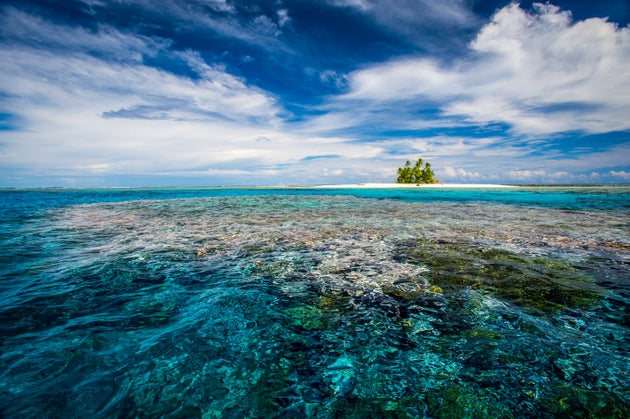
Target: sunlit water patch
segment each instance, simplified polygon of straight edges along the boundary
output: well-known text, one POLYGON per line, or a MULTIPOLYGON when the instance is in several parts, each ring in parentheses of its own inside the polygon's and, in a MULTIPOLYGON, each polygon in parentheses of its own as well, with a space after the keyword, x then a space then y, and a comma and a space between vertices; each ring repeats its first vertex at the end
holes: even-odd
POLYGON ((628 210, 596 211, 475 202, 413 202, 326 195, 265 196, 255 195, 55 206, 2 227, 0 410, 5 417, 516 417, 630 417, 629 309, 630 305, 630 245, 628 210))

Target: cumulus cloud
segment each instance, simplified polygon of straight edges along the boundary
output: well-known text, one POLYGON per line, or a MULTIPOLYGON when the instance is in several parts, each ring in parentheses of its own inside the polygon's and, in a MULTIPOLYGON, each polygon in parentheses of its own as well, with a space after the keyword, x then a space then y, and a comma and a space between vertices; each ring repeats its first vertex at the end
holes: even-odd
POLYGON ((324 168, 322 175, 327 177, 332 176, 340 176, 344 174, 344 171, 341 169, 334 169, 324 168))
POLYGON ((609 175, 619 179, 620 181, 629 182, 630 182, 630 172, 627 172, 622 170, 620 171, 612 171, 608 172, 609 175))
POLYGON ((444 179, 451 179, 464 180, 477 181, 483 178, 482 177, 479 172, 466 171, 462 168, 455 168, 447 166, 439 172, 439 176, 440 176, 444 179))
POLYGON ((509 170, 501 173, 484 171, 480 172, 468 170, 461 168, 447 166, 436 171, 436 177, 442 181, 454 183, 497 183, 495 182, 518 184, 569 184, 574 183, 579 184, 610 183, 627 183, 630 179, 630 173, 625 171, 595 171, 588 173, 573 173, 565 171, 537 169, 509 170))
POLYGON ((536 179, 540 179, 550 177, 555 177, 557 178, 566 176, 569 173, 565 172, 548 173, 544 170, 511 170, 506 173, 507 177, 511 179, 515 179, 520 181, 536 179))
POLYGON ((477 124, 504 123, 509 125, 516 134, 544 134, 580 130, 592 133, 630 130, 630 91, 628 87, 630 73, 630 28, 620 28, 604 19, 595 18, 573 23, 570 13, 549 4, 536 4, 533 14, 526 12, 515 3, 498 11, 470 45, 470 58, 448 65, 424 58, 406 58, 372 66, 348 75, 350 90, 344 99, 359 100, 400 103, 411 101, 421 108, 428 103, 437 103, 443 116, 459 117, 468 122, 477 124))
POLYGON ((559 183, 627 183, 630 179, 630 173, 623 171, 604 171, 600 172, 594 171, 590 173, 572 173, 564 171, 530 170, 514 170, 506 172, 505 180, 517 183, 548 183, 552 184, 559 183))

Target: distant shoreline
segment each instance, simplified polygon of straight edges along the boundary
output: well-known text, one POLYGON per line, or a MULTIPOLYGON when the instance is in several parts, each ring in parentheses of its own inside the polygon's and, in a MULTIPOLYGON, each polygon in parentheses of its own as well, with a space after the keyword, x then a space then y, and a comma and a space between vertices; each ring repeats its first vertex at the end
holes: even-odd
POLYGON ((327 189, 352 189, 356 188, 363 189, 379 189, 402 188, 408 189, 425 188, 515 188, 518 186, 501 184, 443 184, 439 183, 433 184, 412 184, 390 183, 359 183, 355 184, 337 184, 310 186, 308 188, 327 189))
POLYGON ((162 186, 133 186, 77 187, 54 186, 42 187, 12 187, 8 186, 0 187, 0 192, 17 192, 21 191, 42 192, 87 191, 123 191, 146 190, 205 190, 256 189, 264 190, 269 189, 421 189, 425 188, 432 189, 494 188, 501 189, 536 188, 592 188, 603 187, 630 188, 630 184, 509 184, 473 184, 451 183, 423 184, 408 184, 366 182, 364 183, 342 184, 321 184, 317 185, 309 184, 263 185, 230 185, 162 186))

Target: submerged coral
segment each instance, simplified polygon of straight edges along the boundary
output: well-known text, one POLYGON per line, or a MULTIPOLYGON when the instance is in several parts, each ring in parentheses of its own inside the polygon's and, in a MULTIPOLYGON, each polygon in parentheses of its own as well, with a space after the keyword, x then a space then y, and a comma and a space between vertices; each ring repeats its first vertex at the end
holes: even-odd
POLYGON ((419 240, 409 240, 398 244, 396 259, 429 267, 428 280, 445 290, 456 290, 461 287, 473 287, 492 293, 505 300, 527 309, 543 311, 560 310, 566 308, 587 308, 605 293, 604 289, 596 285, 595 280, 568 261, 558 258, 517 254, 502 249, 492 248, 480 248, 473 243, 463 241, 419 240))
POLYGON ((588 417, 626 417, 630 415, 628 325, 627 212, 596 213, 495 204, 417 203, 333 196, 275 197, 250 196, 83 205, 54 209, 21 228, 22 254, 8 240, 2 250, 17 257, 5 271, 8 284, 19 284, 3 303, 0 410, 4 416, 70 416, 277 417, 549 417, 573 414, 588 417))

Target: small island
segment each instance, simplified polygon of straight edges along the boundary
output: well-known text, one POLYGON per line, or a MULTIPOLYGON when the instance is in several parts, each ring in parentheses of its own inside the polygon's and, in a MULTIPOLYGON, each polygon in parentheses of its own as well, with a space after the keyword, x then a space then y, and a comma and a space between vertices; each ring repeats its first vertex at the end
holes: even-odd
POLYGON ((397 169, 398 176, 396 182, 396 183, 403 184, 435 184, 440 182, 435 178, 430 162, 424 162, 422 158, 418 158, 418 159, 412 168, 411 163, 408 159, 404 166, 397 169))
POLYGON ((295 185, 290 187, 299 188, 309 187, 321 189, 367 189, 432 188, 513 188, 518 187, 513 185, 493 184, 452 183, 444 183, 436 178, 430 163, 418 158, 413 167, 411 161, 407 160, 403 166, 397 169, 397 178, 395 183, 368 183, 364 182, 353 184, 329 184, 310 186, 295 185))

